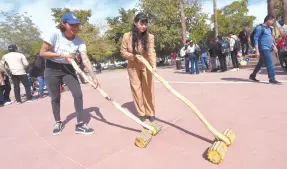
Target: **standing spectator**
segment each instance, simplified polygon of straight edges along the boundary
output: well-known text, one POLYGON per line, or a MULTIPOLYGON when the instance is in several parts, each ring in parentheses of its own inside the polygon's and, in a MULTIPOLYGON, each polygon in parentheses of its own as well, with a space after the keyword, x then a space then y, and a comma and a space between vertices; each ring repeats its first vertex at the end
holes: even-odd
POLYGON ((189 60, 190 48, 190 40, 186 40, 186 42, 185 46, 181 49, 180 54, 180 56, 185 58, 185 67, 186 73, 189 72, 189 62, 190 58, 189 60))
MULTIPOLYGON (((39 82, 39 97, 43 98, 44 94, 44 89, 45 85, 47 88, 46 81, 44 77, 45 63, 45 59, 43 57, 42 58, 38 52, 35 57, 36 57, 35 61, 34 68, 32 75, 37 78, 38 84, 39 82)), ((47 87, 48 92, 49 95, 49 90, 47 87)))
POLYGON ((224 40, 223 40, 222 36, 218 36, 218 41, 216 43, 216 52, 219 59, 221 72, 223 72, 227 71, 227 67, 226 58, 227 56, 230 52, 230 48, 228 43, 224 40))
POLYGON ((205 73, 205 65, 207 70, 209 69, 208 62, 208 47, 205 41, 201 40, 199 45, 201 52, 201 60, 202 68, 202 72, 205 73))
POLYGON ((25 68, 28 66, 28 62, 25 56, 17 51, 17 46, 15 45, 9 45, 8 48, 9 53, 3 56, 2 58, 2 62, 8 67, 11 72, 12 76, 11 78, 14 85, 14 92, 17 103, 17 104, 21 104, 22 103, 21 99, 20 90, 20 82, 24 85, 26 93, 27 102, 29 102, 33 101, 32 96, 30 89, 28 78, 26 74, 25 68))
POLYGON ((239 38, 241 43, 242 51, 242 56, 248 55, 249 47, 250 38, 250 34, 248 28, 246 27, 245 26, 244 30, 242 30, 239 34, 239 38))
POLYGON ((6 75, 4 70, 0 69, 0 106, 8 105, 12 103, 12 102, 10 98, 11 85, 9 79, 10 78, 6 75))
POLYGON ((214 38, 212 38, 209 44, 209 49, 210 59, 211 65, 212 67, 211 72, 217 72, 218 70, 217 62, 216 59, 217 61, 216 46, 216 39, 214 38))
POLYGON ((233 67, 232 71, 239 71, 239 64, 237 59, 238 51, 239 49, 240 51, 240 44, 238 43, 239 41, 238 37, 235 35, 232 34, 234 33, 229 33, 230 42, 230 46, 231 56, 233 67))
POLYGON ((254 31, 255 31, 254 38, 254 43, 256 52, 255 55, 259 57, 259 61, 255 68, 253 72, 248 79, 258 82, 260 81, 256 79, 257 72, 258 73, 261 68, 263 63, 266 65, 267 70, 269 79, 269 83, 274 84, 282 84, 276 80, 275 79, 275 75, 273 66, 272 61, 272 57, 271 53, 273 50, 277 53, 277 49, 275 43, 274 45, 274 40, 270 26, 274 23, 275 19, 275 17, 268 15, 267 15, 264 20, 264 24, 256 27, 254 31))

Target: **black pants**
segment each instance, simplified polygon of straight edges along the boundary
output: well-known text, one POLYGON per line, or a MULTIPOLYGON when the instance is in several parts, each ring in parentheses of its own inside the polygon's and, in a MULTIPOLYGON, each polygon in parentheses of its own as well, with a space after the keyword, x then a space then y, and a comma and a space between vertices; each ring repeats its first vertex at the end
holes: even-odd
POLYGON ((238 59, 237 61, 237 56, 238 52, 236 51, 231 51, 231 55, 232 63, 234 68, 239 68, 238 59))
POLYGON ((83 97, 81 88, 76 75, 75 71, 71 65, 67 64, 61 64, 53 62, 49 60, 47 60, 46 64, 46 68, 44 73, 44 77, 46 80, 47 85, 49 89, 51 98, 52 109, 54 116, 55 121, 61 121, 60 114, 60 97, 61 99, 60 84, 64 82, 68 87, 71 92, 74 99, 74 105, 77 115, 77 123, 82 122, 83 104, 83 97))
POLYGON ((249 46, 248 42, 242 41, 241 40, 242 51, 242 55, 248 55, 249 51, 249 46), (246 46, 246 51, 245 49, 246 46))
POLYGON ((6 85, 0 86, 0 104, 4 104, 5 102, 9 102, 11 101, 10 98, 11 85, 9 81, 8 77, 6 77, 5 84, 6 85))
POLYGON ((220 67, 221 71, 227 71, 227 70, 226 55, 220 54, 218 56, 220 64, 220 67))
POLYGON ((21 102, 20 89, 20 82, 24 85, 26 94, 27 100, 31 100, 32 99, 32 95, 31 92, 28 78, 26 74, 24 75, 12 75, 12 77, 11 78, 14 85, 14 94, 17 102, 21 102))

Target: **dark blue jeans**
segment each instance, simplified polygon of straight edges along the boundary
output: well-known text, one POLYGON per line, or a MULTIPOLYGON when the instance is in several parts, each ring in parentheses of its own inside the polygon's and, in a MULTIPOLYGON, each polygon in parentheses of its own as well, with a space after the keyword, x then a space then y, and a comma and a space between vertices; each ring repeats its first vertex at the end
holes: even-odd
POLYGON ((44 77, 45 76, 39 76, 38 75, 37 80, 39 84, 39 95, 42 96, 43 96, 44 92, 44 89, 45 85, 46 85, 48 93, 49 96, 49 90, 47 86, 46 81, 44 77))
POLYGON ((198 58, 197 60, 195 53, 190 53, 189 57, 190 55, 191 67, 191 73, 194 74, 194 66, 196 70, 196 74, 200 74, 199 73, 198 58))
POLYGON ((185 57, 185 68, 186 72, 189 72, 189 57, 185 57))
POLYGON ((259 61, 254 70, 252 74, 251 75, 251 76, 256 77, 257 72, 258 73, 261 68, 263 64, 263 62, 266 66, 268 74, 269 79, 271 80, 275 80, 275 76, 274 69, 272 62, 272 59, 271 50, 264 50, 260 51, 260 56, 259 61))

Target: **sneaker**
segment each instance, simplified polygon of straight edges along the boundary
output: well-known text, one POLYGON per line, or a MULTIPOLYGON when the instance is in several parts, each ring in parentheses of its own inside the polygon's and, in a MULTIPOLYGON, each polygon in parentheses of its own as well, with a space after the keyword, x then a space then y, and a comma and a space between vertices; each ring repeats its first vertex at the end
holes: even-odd
POLYGON ((269 81, 270 84, 274 84, 281 85, 282 83, 274 79, 270 80, 269 81))
POLYGON ((8 101, 4 103, 5 106, 8 105, 12 104, 14 102, 12 101, 8 101))
POLYGON ((250 75, 249 79, 256 82, 259 82, 259 80, 258 80, 253 76, 250 75))
POLYGON ((56 122, 55 126, 54 124, 53 135, 57 135, 60 134, 64 127, 63 123, 60 121, 61 122, 56 122))
POLYGON ((231 72, 236 71, 237 71, 237 68, 234 68, 229 71, 233 71, 231 72))
POLYGON ((18 102, 16 103, 17 105, 22 104, 22 102, 18 102))
POLYGON ((76 134, 82 134, 89 135, 94 133, 94 129, 88 127, 87 124, 83 123, 79 124, 77 124, 75 130, 76 134))

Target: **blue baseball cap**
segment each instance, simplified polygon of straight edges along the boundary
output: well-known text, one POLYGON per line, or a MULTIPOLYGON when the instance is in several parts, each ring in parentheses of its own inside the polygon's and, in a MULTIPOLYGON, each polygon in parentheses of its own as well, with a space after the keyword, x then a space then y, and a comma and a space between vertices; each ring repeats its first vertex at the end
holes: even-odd
POLYGON ((70 24, 80 24, 80 22, 76 15, 73 15, 75 14, 68 12, 70 13, 65 13, 62 17, 62 21, 65 22, 69 23, 70 24))

